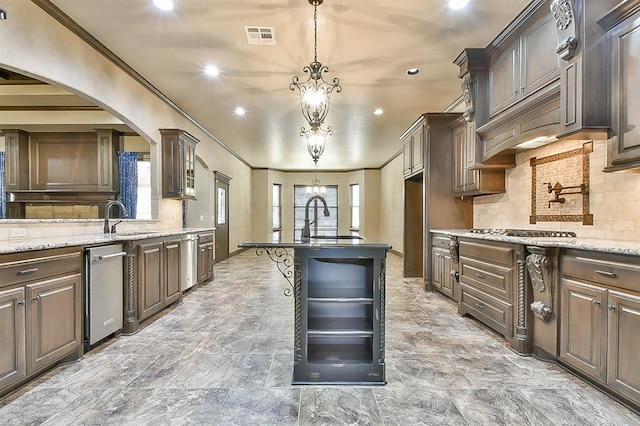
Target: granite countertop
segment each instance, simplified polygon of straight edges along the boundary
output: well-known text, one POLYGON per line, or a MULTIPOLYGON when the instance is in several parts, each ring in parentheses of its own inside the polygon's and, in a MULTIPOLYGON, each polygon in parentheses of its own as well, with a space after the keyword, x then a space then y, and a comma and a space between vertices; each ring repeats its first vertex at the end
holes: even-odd
POLYGON ((484 234, 472 233, 468 230, 460 229, 442 229, 438 230, 431 230, 431 233, 438 234, 444 234, 454 236, 527 245, 543 247, 553 247, 595 251, 609 253, 640 256, 640 242, 592 238, 572 237, 529 237, 509 236, 497 234, 484 234))
POLYGON ((110 234, 88 234, 73 236, 55 237, 51 237, 34 240, 29 239, 14 241, 3 242, 0 246, 0 254, 5 254, 57 248, 80 246, 84 247, 97 246, 126 241, 132 241, 163 237, 176 236, 208 231, 212 231, 216 228, 186 228, 177 230, 141 231, 137 232, 125 231, 120 233, 110 234))
POLYGON ((323 239, 315 240, 313 239, 309 242, 294 241, 292 242, 242 242, 238 247, 247 248, 331 248, 353 248, 358 247, 390 250, 392 246, 386 243, 376 242, 371 242, 364 239, 323 239))

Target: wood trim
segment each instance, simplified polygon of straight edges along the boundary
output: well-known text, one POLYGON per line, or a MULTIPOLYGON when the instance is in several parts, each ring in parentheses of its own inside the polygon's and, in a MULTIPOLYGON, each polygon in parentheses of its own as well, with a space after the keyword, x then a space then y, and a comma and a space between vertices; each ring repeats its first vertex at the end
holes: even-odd
POLYGON ((640 10, 640 0, 624 0, 604 16, 597 21, 600 26, 604 29, 608 31, 614 26, 623 20, 629 17, 640 10))

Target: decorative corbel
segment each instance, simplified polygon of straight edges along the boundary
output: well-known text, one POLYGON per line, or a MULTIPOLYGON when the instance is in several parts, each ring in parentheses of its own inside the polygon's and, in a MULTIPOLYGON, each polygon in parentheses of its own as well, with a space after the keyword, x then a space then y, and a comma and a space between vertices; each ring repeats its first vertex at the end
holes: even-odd
POLYGON ((550 9, 556 24, 558 36, 558 44, 556 48, 556 53, 564 60, 568 60, 574 57, 578 45, 578 41, 576 37, 575 20, 573 5, 571 0, 553 0, 550 5, 550 9))
POLYGON ((473 86, 473 80, 471 74, 467 73, 462 79, 462 85, 461 83, 462 92, 462 96, 465 103, 465 111, 463 112, 463 116, 466 121, 469 122, 473 121, 473 115, 475 111, 474 103, 473 86))
POLYGON ((553 271, 554 265, 552 253, 547 249, 536 247, 526 247, 530 253, 526 258, 526 262, 531 284, 533 288, 533 302, 530 306, 535 316, 545 322, 550 321, 553 314, 553 271))

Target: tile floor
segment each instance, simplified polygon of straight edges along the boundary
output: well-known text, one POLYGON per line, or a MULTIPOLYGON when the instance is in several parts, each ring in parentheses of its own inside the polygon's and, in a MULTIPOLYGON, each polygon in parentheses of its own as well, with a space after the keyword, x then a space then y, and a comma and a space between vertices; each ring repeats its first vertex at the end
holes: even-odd
POLYGON ((293 301, 282 294, 288 285, 270 260, 249 251, 216 265, 216 280, 187 294, 182 304, 162 313, 136 335, 119 337, 86 354, 81 360, 55 369, 0 403, 0 425, 181 425, 185 424, 322 425, 502 425, 640 425, 640 417, 557 366, 512 353, 501 340, 469 318, 459 317, 453 304, 440 294, 423 292, 417 280, 402 280, 402 259, 389 254, 387 280, 387 385, 383 387, 349 386, 291 386, 293 326, 293 301))

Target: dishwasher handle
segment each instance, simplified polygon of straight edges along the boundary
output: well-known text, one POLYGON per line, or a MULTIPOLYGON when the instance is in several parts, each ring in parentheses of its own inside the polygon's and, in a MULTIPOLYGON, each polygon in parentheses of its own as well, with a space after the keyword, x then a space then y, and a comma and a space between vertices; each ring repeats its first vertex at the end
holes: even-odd
POLYGON ((94 256, 94 261, 101 261, 117 257, 122 257, 126 256, 127 253, 123 251, 121 252, 113 253, 111 254, 94 256))

